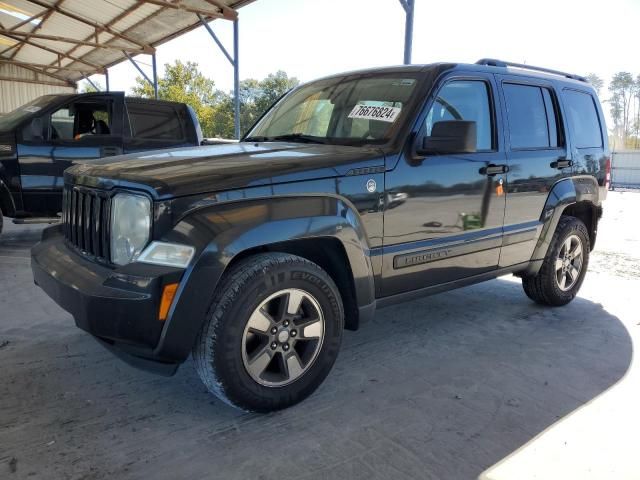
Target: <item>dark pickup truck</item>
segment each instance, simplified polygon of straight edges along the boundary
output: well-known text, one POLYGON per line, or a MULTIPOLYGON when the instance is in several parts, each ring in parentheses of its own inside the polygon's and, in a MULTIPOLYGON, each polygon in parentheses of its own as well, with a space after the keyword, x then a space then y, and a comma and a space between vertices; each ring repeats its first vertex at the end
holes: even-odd
POLYGON ((299 86, 276 103, 239 144, 174 150, 74 166, 65 173, 65 202, 62 224, 44 230, 42 241, 31 250, 34 281, 75 318, 75 323, 128 362, 169 375, 192 354, 201 379, 211 392, 233 406, 261 412, 287 407, 309 396, 327 376, 339 352, 343 329, 355 329, 383 306, 511 274, 521 277, 526 296, 544 306, 569 304, 581 287, 596 238, 609 176, 609 155, 606 126, 595 91, 583 78, 570 74, 486 59, 476 64, 441 64, 384 68, 334 76, 299 86))
POLYGON ((192 109, 187 105, 173 102, 125 97, 124 93, 110 92, 69 95, 48 95, 40 97, 8 114, 0 116, 0 233, 2 229, 2 215, 14 218, 16 222, 32 222, 56 220, 61 210, 64 170, 73 164, 121 154, 174 147, 199 145, 202 141, 200 126, 192 109))

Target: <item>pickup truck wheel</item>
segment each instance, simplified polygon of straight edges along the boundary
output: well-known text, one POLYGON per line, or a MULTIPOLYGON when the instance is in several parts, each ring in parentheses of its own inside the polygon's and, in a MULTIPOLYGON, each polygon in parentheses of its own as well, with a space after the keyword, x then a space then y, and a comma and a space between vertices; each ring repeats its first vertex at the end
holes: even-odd
POLYGON ((558 224, 548 251, 540 270, 536 276, 523 278, 523 288, 528 297, 540 304, 551 306, 560 306, 565 305, 575 298, 581 286, 588 267, 590 245, 588 232, 583 222, 574 217, 562 216, 558 224))
POLYGON ((297 256, 281 253, 257 254, 240 262, 224 277, 214 299, 205 324, 194 347, 193 355, 198 373, 208 390, 230 405, 249 411, 267 412, 285 408, 301 401, 313 392, 327 376, 337 357, 341 341, 344 323, 343 305, 339 291, 330 276, 316 264, 297 256))

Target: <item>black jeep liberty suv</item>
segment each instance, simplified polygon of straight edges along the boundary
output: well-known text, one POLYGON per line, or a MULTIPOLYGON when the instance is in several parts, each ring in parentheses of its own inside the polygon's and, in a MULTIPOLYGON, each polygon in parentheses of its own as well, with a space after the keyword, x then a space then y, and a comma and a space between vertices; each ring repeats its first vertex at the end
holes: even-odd
POLYGON ((34 281, 75 318, 75 322, 120 357, 137 366, 170 375, 192 354, 200 376, 209 390, 230 405, 262 413, 293 405, 311 394, 327 376, 338 354, 344 328, 356 330, 377 308, 509 274, 521 277, 526 295, 543 306, 567 305, 580 290, 594 245, 611 163, 603 115, 594 89, 581 77, 551 70, 487 59, 474 64, 439 64, 385 68, 341 74, 302 85, 282 97, 237 144, 167 150, 115 157, 72 167, 65 172, 62 224, 45 229, 41 241, 31 250, 34 281))

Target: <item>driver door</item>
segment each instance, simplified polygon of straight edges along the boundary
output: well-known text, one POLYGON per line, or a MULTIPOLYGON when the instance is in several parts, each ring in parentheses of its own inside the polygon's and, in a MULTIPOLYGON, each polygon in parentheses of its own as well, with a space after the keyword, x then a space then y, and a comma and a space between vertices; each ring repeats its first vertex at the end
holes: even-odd
POLYGON ((61 211, 63 179, 64 171, 75 163, 94 160, 104 157, 121 154, 123 141, 122 126, 124 93, 97 94, 91 95, 82 95, 46 114, 43 118, 43 124, 48 131, 42 140, 41 148, 47 150, 48 155, 21 159, 21 176, 27 181, 23 181, 23 195, 26 211, 48 212, 51 216, 61 211))
POLYGON ((415 131, 417 138, 430 135, 433 125, 439 121, 463 120, 477 122, 477 151, 473 153, 437 154, 415 159, 410 147, 406 148, 394 169, 386 173, 386 201, 384 221, 383 267, 381 296, 388 296, 422 288, 431 287, 475 276, 497 269, 501 248, 505 207, 505 196, 502 187, 506 170, 506 157, 503 144, 501 111, 494 77, 489 74, 475 73, 467 75, 457 72, 441 81, 432 100, 427 101, 415 131))

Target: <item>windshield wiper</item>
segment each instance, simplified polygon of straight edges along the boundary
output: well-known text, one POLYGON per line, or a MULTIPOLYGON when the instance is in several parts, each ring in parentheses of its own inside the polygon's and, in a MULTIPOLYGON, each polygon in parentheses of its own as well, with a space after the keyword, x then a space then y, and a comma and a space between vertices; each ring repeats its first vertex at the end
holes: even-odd
POLYGON ((286 134, 268 137, 264 136, 247 137, 244 141, 251 142, 261 142, 282 141, 286 141, 306 143, 311 143, 326 144, 327 140, 320 137, 313 136, 300 133, 293 133, 289 134, 286 134))

